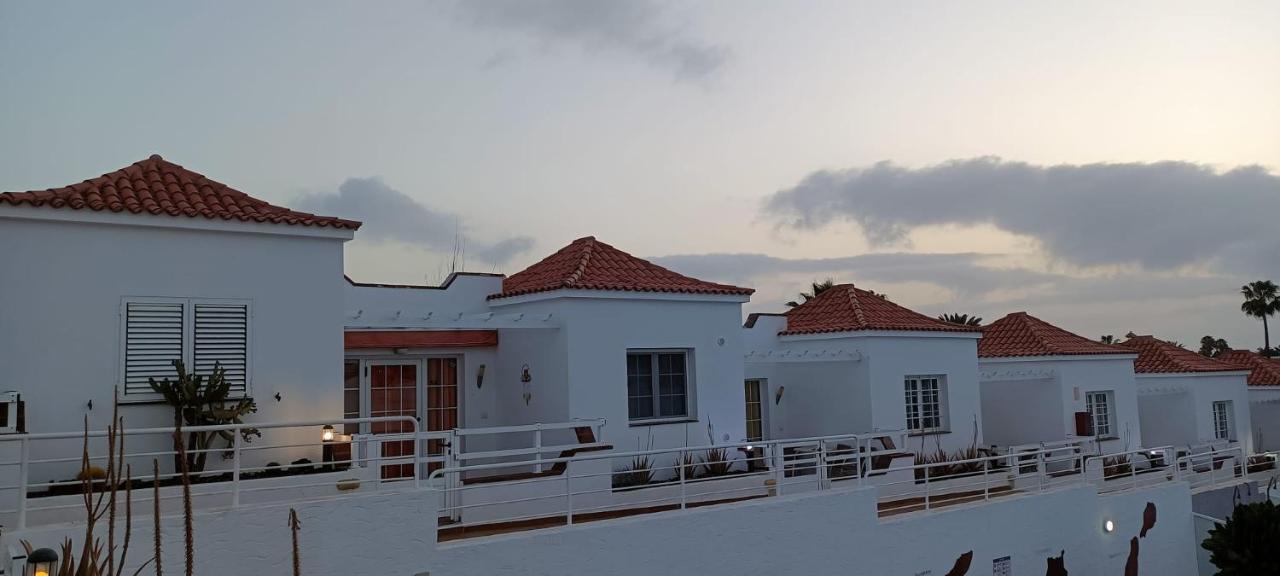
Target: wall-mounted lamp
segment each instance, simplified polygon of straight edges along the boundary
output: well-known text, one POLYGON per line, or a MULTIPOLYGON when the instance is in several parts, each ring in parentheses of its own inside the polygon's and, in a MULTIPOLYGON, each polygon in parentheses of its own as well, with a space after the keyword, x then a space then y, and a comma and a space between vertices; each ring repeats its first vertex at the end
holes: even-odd
POLYGON ((1109 534, 1115 532, 1115 526, 1114 522, 1110 519, 1105 519, 1103 525, 1103 529, 1104 533, 1108 533, 1109 534))
POLYGON ((522 386, 522 395, 527 407, 530 402, 532 397, 531 384, 532 378, 528 364, 523 364, 521 378, 522 386))
POLYGON ((482 388, 486 368, 486 364, 480 364, 477 372, 476 383, 477 389, 482 388))
POLYGON ((59 561, 58 555, 54 550, 47 548, 42 548, 34 551, 28 555, 24 569, 23 576, 51 576, 57 573, 57 569, 59 561))
POLYGON ((334 426, 330 425, 325 425, 322 429, 322 442, 332 442, 335 438, 335 430, 334 426))
POLYGON ((784 393, 785 389, 785 385, 779 386, 775 393, 775 405, 779 404, 784 393))

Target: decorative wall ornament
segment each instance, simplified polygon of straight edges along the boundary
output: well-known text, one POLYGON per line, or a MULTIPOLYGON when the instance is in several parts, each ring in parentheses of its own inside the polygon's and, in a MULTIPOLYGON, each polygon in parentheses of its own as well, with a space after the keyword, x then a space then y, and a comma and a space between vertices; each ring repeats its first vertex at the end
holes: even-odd
POLYGON ((486 364, 480 364, 478 368, 476 380, 476 385, 478 389, 482 388, 484 377, 486 370, 486 364))
POLYGON ((526 406, 529 406, 532 396, 532 391, 531 387, 532 377, 530 372, 530 368, 528 364, 523 364, 521 371, 522 395, 526 406))
POLYGON ((1046 576, 1068 576, 1068 572, 1065 567, 1065 550, 1062 550, 1057 557, 1051 557, 1047 558, 1047 565, 1046 576))
POLYGON ((973 555, 973 551, 971 550, 958 557, 950 571, 945 574, 945 576, 964 576, 967 574, 972 562, 973 555))
POLYGON ((986 381, 1011 380, 1051 379, 1056 377, 1056 370, 1049 368, 1020 368, 1018 369, 1004 369, 986 370, 980 371, 980 379, 986 381))

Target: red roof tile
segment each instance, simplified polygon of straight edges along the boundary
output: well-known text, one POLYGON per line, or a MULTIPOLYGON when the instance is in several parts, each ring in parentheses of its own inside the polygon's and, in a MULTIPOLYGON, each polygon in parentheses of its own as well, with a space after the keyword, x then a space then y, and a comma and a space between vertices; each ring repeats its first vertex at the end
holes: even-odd
POLYGON ((1131 337, 1118 345, 1138 352, 1139 356, 1135 363, 1135 373, 1192 373, 1234 371, 1242 371, 1236 366, 1211 358, 1206 357, 1194 352, 1148 335, 1131 337))
POLYGON ((852 284, 839 284, 828 289, 809 301, 787 312, 787 329, 779 334, 786 335, 872 330, 951 332, 978 332, 981 328, 947 323, 921 314, 891 302, 866 290, 858 289, 852 284))
POLYGON ((1251 386, 1280 386, 1280 361, 1273 359, 1267 358, 1258 353, 1245 350, 1229 350, 1216 357, 1220 361, 1233 365, 1242 370, 1251 370, 1247 383, 1251 386))
POLYGON ((1015 312, 983 327, 983 338, 978 343, 978 357, 1010 357, 1043 356, 1125 354, 1134 354, 1133 350, 1101 343, 1073 333, 1048 323, 1024 312, 1015 312))
POLYGON ((392 348, 488 347, 498 346, 498 332, 494 330, 385 330, 383 331, 348 331, 344 333, 345 349, 392 348))
POLYGON ((751 295, 752 289, 703 281, 682 275, 617 249, 592 237, 586 237, 574 241, 564 248, 504 280, 502 292, 488 297, 493 299, 563 289, 679 293, 717 295, 751 295))
POLYGON ((0 204, 6 204, 105 212, 197 217, 220 220, 326 227, 354 230, 360 227, 359 222, 295 211, 267 203, 163 159, 157 154, 108 174, 69 186, 37 191, 0 193, 0 204))

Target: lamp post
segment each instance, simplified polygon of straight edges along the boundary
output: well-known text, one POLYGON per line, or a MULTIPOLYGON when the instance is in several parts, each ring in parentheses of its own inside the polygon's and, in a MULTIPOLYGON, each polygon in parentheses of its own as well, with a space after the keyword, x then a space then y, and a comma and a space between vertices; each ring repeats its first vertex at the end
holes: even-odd
POLYGON ((332 442, 335 437, 335 430, 334 426, 326 424, 322 429, 322 442, 332 442))
POLYGON ((25 566, 24 572, 24 576, 52 576, 57 573, 57 569, 59 560, 58 554, 53 550, 48 548, 42 548, 34 551, 28 555, 25 566))

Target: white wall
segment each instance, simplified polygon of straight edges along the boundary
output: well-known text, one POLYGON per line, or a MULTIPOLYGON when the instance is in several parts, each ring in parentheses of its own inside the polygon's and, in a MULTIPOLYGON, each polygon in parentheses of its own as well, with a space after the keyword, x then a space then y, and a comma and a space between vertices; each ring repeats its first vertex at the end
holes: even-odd
POLYGON ((1250 388, 1248 394, 1250 398, 1250 406, 1249 410, 1252 429, 1252 437, 1256 451, 1275 451, 1280 450, 1280 389, 1268 388, 1250 388))
POLYGON ((1167 446, 1186 446, 1200 441, 1194 421, 1195 417, 1191 395, 1185 392, 1169 394, 1146 394, 1139 396, 1140 418, 1143 436, 1150 447, 1167 446))
MULTIPOLYGON (((104 220, 99 223, 4 218, 26 212, 10 209, 0 215, 0 271, 0 390, 19 390, 26 402, 27 427, 30 432, 75 431, 87 414, 92 429, 104 428, 110 419, 113 390, 121 381, 121 302, 125 296, 185 297, 246 299, 251 301, 251 392, 260 410, 247 421, 303 420, 341 414, 342 308, 342 236, 307 237, 281 234, 295 227, 264 224, 228 226, 228 232, 200 222, 205 229, 162 227, 187 223, 188 219, 142 216, 104 220), (152 224, 148 226, 125 225, 117 222, 152 224)), ((126 428, 172 425, 172 413, 166 405, 122 405, 126 428)), ((75 463, 64 470, 33 471, 32 481, 70 478, 79 466, 75 463)), ((79 454, 79 440, 62 450, 47 447, 44 456, 79 454)), ((318 461, 319 443, 315 449, 270 457, 276 459, 307 455, 318 461)), ((297 443, 318 439, 318 432, 299 431, 297 443)), ((273 436, 272 442, 284 444, 286 439, 273 436)))
MULTIPOLYGON (((977 434, 976 445, 983 445, 980 426, 982 415, 977 371, 976 338, 969 333, 957 336, 930 336, 926 335, 867 338, 864 350, 872 384, 872 406, 873 426, 881 431, 906 428, 904 382, 905 376, 924 375, 945 375, 949 433, 924 437, 925 450, 935 450, 939 444, 944 450, 953 451, 969 447, 975 443, 975 425, 977 434)), ((912 438, 907 449, 919 450, 921 438, 912 438)))
POLYGON ((616 576, 701 573, 710 576, 752 574, 910 575, 947 573, 958 556, 973 551, 970 574, 990 574, 993 559, 1010 556, 1014 574, 1044 574, 1046 559, 1065 550, 1066 569, 1072 574, 1123 574, 1131 537, 1136 536, 1147 501, 1157 507, 1158 523, 1140 542, 1139 564, 1143 575, 1188 576, 1195 574, 1189 492, 1185 484, 1176 484, 1100 498, 1091 486, 1008 498, 983 505, 961 506, 925 514, 909 514, 889 519, 876 518, 874 489, 825 492, 601 522, 441 545, 430 564, 431 573, 459 576, 600 574, 602 567, 616 576), (1116 523, 1116 532, 1105 535, 1100 527, 1108 517, 1116 523))
MULTIPOLYGON (((386 493, 315 501, 292 505, 299 517, 299 554, 302 573, 311 576, 345 576, 368 573, 373 566, 380 575, 408 576, 420 572, 434 552, 436 521, 435 494, 429 491, 409 493, 386 493)), ((272 505, 196 514, 194 520, 196 573, 211 575, 248 574, 291 574, 291 532, 288 527, 289 506, 272 505)), ((150 503, 135 503, 135 520, 125 573, 131 574, 140 563, 153 556, 153 526, 150 503)), ((64 537, 71 536, 78 549, 84 538, 83 526, 60 525, 53 527, 4 533, 5 550, 14 550, 20 539, 27 539, 36 547, 58 548, 64 537)), ((184 567, 182 516, 162 517, 163 565, 166 573, 181 573, 184 567)), ((105 543, 105 520, 98 527, 97 536, 105 543)), ((122 538, 123 520, 116 536, 122 538)))
POLYGON ((995 445, 1009 446, 1065 439, 1067 434, 1057 416, 1064 411, 1060 386, 1054 377, 1025 380, 990 380, 981 382, 982 424, 984 442, 995 445))
MULTIPOLYGON (((1154 396, 1148 394, 1158 390, 1179 389, 1188 396, 1191 418, 1178 418, 1176 423, 1163 422, 1157 425, 1161 427, 1180 426, 1184 427, 1178 436, 1195 438, 1195 442, 1208 442, 1214 439, 1212 405, 1216 401, 1232 401, 1233 440, 1239 441, 1249 453, 1253 451, 1253 444, 1248 392, 1245 373, 1195 373, 1191 374, 1138 374, 1137 381, 1140 403, 1149 403, 1154 396)), ((1144 420, 1149 413, 1157 418, 1164 417, 1154 410, 1143 410, 1144 420)), ((1153 440, 1148 440, 1147 444, 1153 446, 1164 445, 1153 440)), ((1144 421, 1143 427, 1151 426, 1144 421)))
POLYGON ((503 404, 503 417, 518 420, 559 409, 553 404, 543 409, 539 399, 554 401, 562 369, 567 388, 569 418, 606 418, 603 440, 624 451, 647 446, 651 434, 654 448, 706 445, 708 423, 713 423, 716 443, 741 441, 745 436, 745 403, 743 387, 743 353, 740 327, 742 298, 562 291, 532 298, 499 299, 489 302, 495 312, 553 313, 562 323, 559 334, 542 341, 525 341, 517 351, 500 350, 505 366, 531 365, 534 400, 526 407, 518 395, 503 404), (683 422, 631 426, 627 413, 626 354, 629 349, 678 348, 691 350, 694 394, 689 420, 683 422), (563 346, 563 358, 542 356, 559 352, 563 346))
MULTIPOLYGON (((984 429, 1000 430, 1000 436, 1029 438, 1016 443, 1059 440, 1075 438, 1074 413, 1086 411, 1088 392, 1112 392, 1114 439, 1103 441, 1103 451, 1118 452, 1143 446, 1143 442, 1132 357, 1074 357, 1064 356, 1039 359, 981 359, 979 365, 984 377, 983 387, 984 429), (1020 373, 1043 374, 1045 379, 1025 383, 1031 385, 1049 383, 1053 388, 1056 398, 1036 397, 1034 404, 1023 404, 1016 401, 1003 401, 1000 397, 1009 394, 1019 396, 1035 392, 1015 390, 1003 375, 1020 373), (987 412, 988 407, 995 408, 997 412, 987 412)), ((991 443, 1005 443, 995 439, 987 439, 991 443)))

